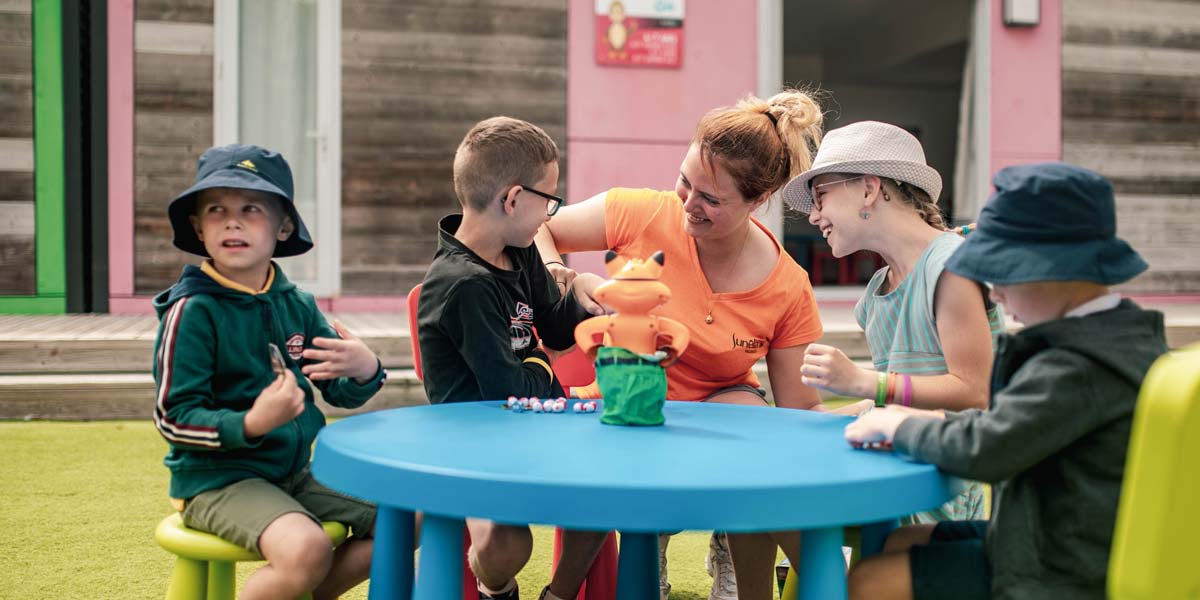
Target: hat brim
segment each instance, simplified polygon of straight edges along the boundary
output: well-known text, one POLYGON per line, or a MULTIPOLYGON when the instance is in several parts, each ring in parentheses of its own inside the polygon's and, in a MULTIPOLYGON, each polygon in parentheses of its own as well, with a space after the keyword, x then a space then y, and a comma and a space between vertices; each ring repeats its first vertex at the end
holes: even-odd
POLYGON ((820 165, 799 175, 786 184, 782 190, 781 194, 786 204, 794 210, 807 214, 811 212, 813 204, 810 182, 820 175, 831 173, 841 173, 870 175, 903 181, 919 188, 926 192, 935 203, 938 199, 942 188, 941 178, 937 171, 930 166, 908 161, 880 160, 853 160, 820 165))
POLYGON ((1146 270, 1149 266, 1136 251, 1121 239, 1115 238, 1078 242, 1034 242, 1001 238, 978 230, 972 232, 945 264, 947 270, 971 280, 993 284, 1006 285, 1044 281, 1088 281, 1103 285, 1112 285, 1128 281, 1146 270))
POLYGON ((294 205, 281 189, 260 177, 241 169, 223 169, 210 174, 177 196, 168 206, 168 214, 173 230, 173 244, 179 249, 189 253, 205 257, 210 257, 203 243, 196 234, 189 217, 193 216, 198 193, 206 189, 219 188, 228 188, 252 190, 277 195, 281 200, 280 205, 293 222, 294 230, 286 241, 277 242, 273 257, 295 256, 308 252, 313 246, 311 236, 294 205))

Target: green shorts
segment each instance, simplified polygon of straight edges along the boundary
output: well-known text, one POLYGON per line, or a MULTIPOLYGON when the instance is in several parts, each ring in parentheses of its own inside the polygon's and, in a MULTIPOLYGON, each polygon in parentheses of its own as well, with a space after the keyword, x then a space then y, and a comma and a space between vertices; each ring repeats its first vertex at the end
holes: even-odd
POLYGON ((349 526, 353 535, 359 538, 371 537, 377 509, 371 503, 351 497, 326 487, 315 480, 307 468, 277 485, 260 478, 245 479, 221 488, 203 492, 187 501, 182 517, 184 524, 191 528, 212 533, 230 542, 257 553, 259 538, 269 525, 283 515, 294 512, 305 514, 318 524, 322 521, 337 521, 349 526))

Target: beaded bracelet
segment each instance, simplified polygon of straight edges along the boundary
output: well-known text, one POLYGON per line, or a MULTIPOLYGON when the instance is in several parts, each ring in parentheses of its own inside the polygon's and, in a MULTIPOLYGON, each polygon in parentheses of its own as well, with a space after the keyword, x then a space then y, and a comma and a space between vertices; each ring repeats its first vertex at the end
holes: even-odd
POLYGON ((877 386, 875 402, 875 407, 882 407, 886 405, 887 372, 877 372, 877 386))
POLYGON ((906 407, 910 407, 912 399, 912 378, 908 375, 903 375, 904 383, 904 389, 901 404, 906 407))

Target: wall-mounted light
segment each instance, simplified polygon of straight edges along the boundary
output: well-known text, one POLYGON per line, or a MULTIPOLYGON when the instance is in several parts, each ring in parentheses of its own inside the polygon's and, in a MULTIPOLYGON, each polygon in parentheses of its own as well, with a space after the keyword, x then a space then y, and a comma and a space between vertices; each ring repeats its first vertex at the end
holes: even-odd
POLYGON ((1040 22, 1040 0, 1003 0, 1003 21, 1006 26, 1015 27, 1030 27, 1037 26, 1040 22))

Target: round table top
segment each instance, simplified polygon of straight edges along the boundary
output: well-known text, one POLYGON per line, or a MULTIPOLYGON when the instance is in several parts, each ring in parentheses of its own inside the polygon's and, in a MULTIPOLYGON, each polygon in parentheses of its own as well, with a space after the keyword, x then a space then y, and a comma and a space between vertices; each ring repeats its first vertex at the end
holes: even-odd
POLYGON ((628 531, 667 531, 689 529, 752 531, 812 528, 886 520, 939 506, 949 498, 955 483, 929 465, 911 462, 888 452, 852 449, 842 435, 850 417, 798 410, 685 402, 666 402, 664 427, 603 426, 597 414, 511 412, 500 402, 470 402, 396 409, 353 416, 328 426, 317 436, 313 474, 329 487, 388 506, 453 517, 478 517, 506 523, 541 523, 579 529, 620 529, 628 531))

